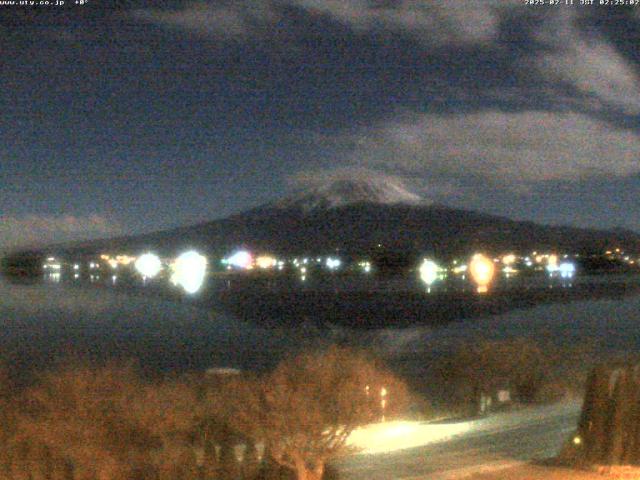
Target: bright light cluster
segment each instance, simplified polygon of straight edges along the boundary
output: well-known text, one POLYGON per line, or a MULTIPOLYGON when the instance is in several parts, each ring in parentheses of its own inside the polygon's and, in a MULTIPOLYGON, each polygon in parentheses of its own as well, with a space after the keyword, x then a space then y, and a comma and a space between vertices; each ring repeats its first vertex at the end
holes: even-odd
POLYGON ((162 269, 162 264, 158 256, 152 253, 145 253, 138 258, 135 263, 135 267, 138 272, 145 278, 155 278, 162 269))
POLYGON ((340 259, 331 257, 326 258, 326 265, 330 270, 334 270, 339 269, 342 263, 340 259))
POLYGON ((275 267, 277 263, 277 259, 273 257, 264 255, 265 256, 260 256, 256 258, 255 262, 256 266, 262 269, 269 269, 275 267))
POLYGON ((473 256, 469 264, 469 271, 473 280, 477 285, 477 289, 479 293, 483 293, 487 292, 489 284, 490 284, 493 278, 495 270, 494 262, 482 254, 478 253, 473 256))
POLYGON ((564 262, 559 265, 558 269, 560 273, 561 278, 566 279, 567 279, 571 278, 575 276, 576 269, 575 264, 574 264, 570 262, 564 262))
POLYGON ((420 279, 429 287, 437 280, 439 268, 437 264, 431 260, 425 259, 422 263, 419 269, 420 279))
POLYGON ((175 285, 181 286, 186 293, 193 294, 200 290, 206 277, 207 265, 207 258, 194 251, 187 251, 178 257, 172 267, 171 282, 175 285))
POLYGON ((253 263, 253 257, 250 252, 245 250, 241 250, 236 252, 232 255, 226 259, 226 263, 231 266, 242 269, 248 269, 252 267, 253 263))

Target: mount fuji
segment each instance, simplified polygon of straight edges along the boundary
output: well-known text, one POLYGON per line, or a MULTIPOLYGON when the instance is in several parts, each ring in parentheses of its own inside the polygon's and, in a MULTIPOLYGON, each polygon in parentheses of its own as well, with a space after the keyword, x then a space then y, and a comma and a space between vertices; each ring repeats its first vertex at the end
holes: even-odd
POLYGON ((200 224, 142 235, 73 243, 42 248, 37 255, 55 252, 82 254, 92 254, 107 251, 136 253, 148 249, 170 256, 189 248, 196 248, 213 255, 225 255, 240 247, 248 248, 254 251, 288 255, 336 253, 355 257, 382 251, 419 255, 430 254, 443 258, 468 254, 479 249, 497 253, 508 251, 555 250, 571 252, 598 253, 615 246, 640 253, 640 234, 625 230, 597 230, 558 226, 546 226, 527 221, 516 221, 504 217, 432 204, 391 179, 337 179, 229 217, 200 224))

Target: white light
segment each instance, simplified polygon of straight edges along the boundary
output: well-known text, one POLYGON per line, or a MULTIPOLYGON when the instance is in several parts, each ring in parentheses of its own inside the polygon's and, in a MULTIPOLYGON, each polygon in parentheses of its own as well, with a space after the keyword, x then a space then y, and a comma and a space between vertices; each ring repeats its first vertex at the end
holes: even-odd
POLYGON ((253 257, 248 251, 242 250, 235 253, 226 260, 228 264, 238 268, 247 269, 251 266, 253 262, 253 257))
POLYGON ((74 264, 74 270, 79 270, 79 268, 80 268, 78 264, 74 264))
POLYGON ((135 268, 143 277, 148 278, 153 278, 161 271, 162 267, 161 261, 157 255, 150 253, 145 253, 138 258, 135 263, 135 268))
POLYGON ((572 278, 575 274, 576 269, 575 264, 574 264, 570 262, 564 262, 559 265, 558 270, 560 271, 560 275, 561 277, 566 279, 568 278, 572 278))
POLYGON ((188 251, 179 256, 173 266, 173 273, 170 280, 176 285, 180 285, 187 293, 192 294, 200 290, 205 280, 207 267, 207 258, 194 251, 188 251))
POLYGON ((427 286, 431 286, 438 278, 438 272, 439 268, 437 264, 431 260, 425 259, 422 263, 419 269, 420 278, 427 286))
POLYGON ((326 265, 329 269, 334 270, 340 267, 342 262, 341 261, 341 260, 336 258, 328 257, 326 260, 326 265))

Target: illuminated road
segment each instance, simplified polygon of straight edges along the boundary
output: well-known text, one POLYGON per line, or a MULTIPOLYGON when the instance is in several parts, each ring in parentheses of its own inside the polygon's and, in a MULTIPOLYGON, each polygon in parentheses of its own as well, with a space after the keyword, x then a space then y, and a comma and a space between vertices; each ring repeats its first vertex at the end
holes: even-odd
POLYGON ((580 409, 579 402, 558 405, 526 409, 521 411, 494 415, 485 419, 462 423, 433 425, 412 423, 399 424, 397 429, 393 424, 386 433, 379 427, 369 435, 362 435, 357 443, 377 453, 362 453, 344 460, 338 466, 343 479, 387 480, 392 479, 418 480, 453 479, 464 478, 478 472, 493 471, 514 466, 533 459, 547 458, 556 454, 563 443, 575 429, 580 409), (406 447, 411 444, 420 446, 406 447))

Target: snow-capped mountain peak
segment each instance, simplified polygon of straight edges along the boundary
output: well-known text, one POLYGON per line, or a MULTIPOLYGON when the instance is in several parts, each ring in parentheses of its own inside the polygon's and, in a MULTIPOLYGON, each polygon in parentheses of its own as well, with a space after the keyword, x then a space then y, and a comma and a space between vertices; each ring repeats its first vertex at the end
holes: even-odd
POLYGON ((390 205, 395 204, 402 204, 417 205, 426 203, 423 198, 407 189, 399 180, 388 178, 352 179, 341 178, 318 184, 307 190, 296 193, 274 204, 279 208, 298 208, 306 211, 321 208, 334 208, 354 204, 369 203, 390 205))

